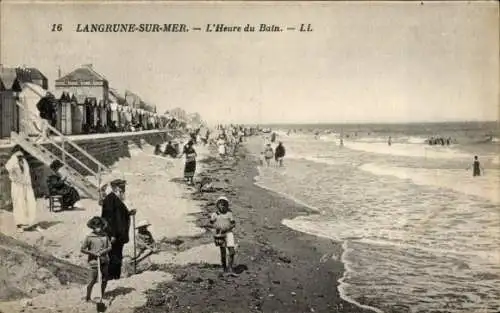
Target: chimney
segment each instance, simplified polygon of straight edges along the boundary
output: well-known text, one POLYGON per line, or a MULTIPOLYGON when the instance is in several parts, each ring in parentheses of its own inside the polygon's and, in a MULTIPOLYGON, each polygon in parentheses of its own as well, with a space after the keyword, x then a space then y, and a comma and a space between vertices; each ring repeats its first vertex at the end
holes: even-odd
POLYGON ((59 65, 58 70, 58 78, 61 78, 61 69, 59 65))

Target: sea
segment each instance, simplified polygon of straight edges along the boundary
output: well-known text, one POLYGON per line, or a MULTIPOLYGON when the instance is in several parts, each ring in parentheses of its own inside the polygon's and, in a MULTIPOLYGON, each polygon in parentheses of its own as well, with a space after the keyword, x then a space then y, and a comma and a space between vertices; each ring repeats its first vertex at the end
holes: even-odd
MULTIPOLYGON (((318 213, 284 220, 284 224, 293 229, 320 237, 329 238, 342 244, 343 254, 338 258, 344 265, 345 271, 337 286, 342 298, 361 307, 377 312, 500 312, 500 131, 497 122, 380 125, 268 125, 277 135, 277 141, 282 141, 286 149, 285 164, 282 168, 261 166, 254 183, 310 207, 318 213), (471 165, 476 154, 484 170, 483 176, 473 178, 471 165), (451 145, 429 145, 426 140, 432 137, 452 138, 451 145), (392 144, 387 144, 390 135, 392 144)), ((270 133, 262 136, 262 148, 270 139, 270 133)))

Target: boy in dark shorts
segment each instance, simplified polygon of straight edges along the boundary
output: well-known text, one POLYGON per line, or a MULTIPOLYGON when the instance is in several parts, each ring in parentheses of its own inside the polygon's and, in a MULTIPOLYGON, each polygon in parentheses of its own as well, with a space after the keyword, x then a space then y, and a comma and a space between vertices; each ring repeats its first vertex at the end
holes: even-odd
POLYGON ((101 291, 103 296, 104 295, 107 283, 107 279, 109 259, 108 253, 111 251, 111 243, 109 238, 105 232, 106 222, 101 217, 95 216, 88 221, 87 225, 92 231, 85 239, 81 248, 81 253, 88 255, 88 261, 91 271, 89 278, 85 300, 90 302, 93 287, 98 278, 98 270, 97 266, 100 266, 102 277, 101 291), (100 260, 100 264, 98 264, 98 256, 100 260))

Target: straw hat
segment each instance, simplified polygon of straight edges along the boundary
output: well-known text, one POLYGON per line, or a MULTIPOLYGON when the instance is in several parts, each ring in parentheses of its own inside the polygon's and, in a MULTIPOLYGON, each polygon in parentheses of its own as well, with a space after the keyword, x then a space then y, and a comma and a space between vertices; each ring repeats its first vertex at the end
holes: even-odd
POLYGON ((151 225, 147 220, 142 220, 139 222, 138 223, 135 228, 138 229, 138 228, 147 227, 151 225))
POLYGON ((216 207, 218 206, 220 202, 226 202, 227 206, 229 206, 229 202, 228 198, 224 196, 220 196, 216 201, 216 207))

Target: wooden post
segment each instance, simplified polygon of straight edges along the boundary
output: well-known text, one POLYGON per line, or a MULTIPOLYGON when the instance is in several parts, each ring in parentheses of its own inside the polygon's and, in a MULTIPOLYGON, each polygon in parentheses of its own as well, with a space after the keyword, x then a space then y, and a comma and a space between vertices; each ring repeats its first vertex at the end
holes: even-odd
POLYGON ((65 165, 66 164, 66 160, 65 162, 66 157, 65 142, 65 137, 61 136, 62 143, 61 148, 62 146, 62 161, 65 165))

